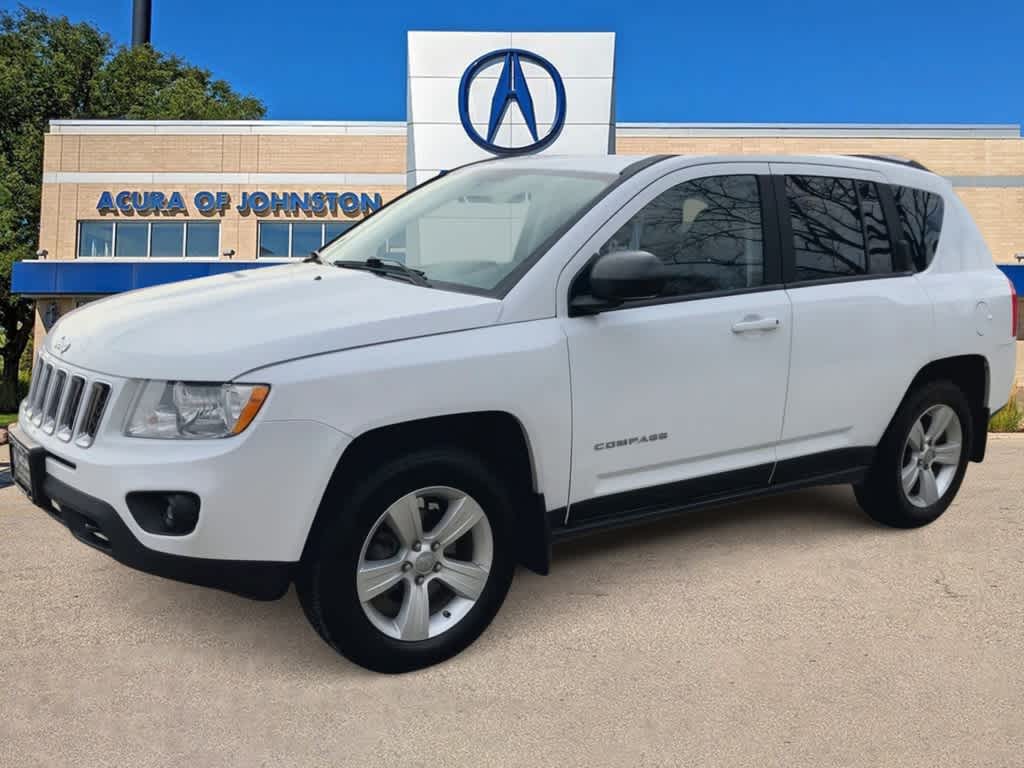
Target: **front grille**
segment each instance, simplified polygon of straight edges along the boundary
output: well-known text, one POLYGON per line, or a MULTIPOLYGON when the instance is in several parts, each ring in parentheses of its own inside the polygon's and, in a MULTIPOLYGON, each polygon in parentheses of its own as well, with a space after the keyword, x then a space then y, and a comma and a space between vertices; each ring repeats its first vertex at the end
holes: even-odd
POLYGON ((69 442, 73 439, 78 446, 88 448, 95 439, 110 398, 111 387, 108 383, 91 380, 85 376, 57 365, 40 357, 36 364, 25 405, 24 415, 27 421, 41 428, 45 434, 55 434, 62 441, 69 442))

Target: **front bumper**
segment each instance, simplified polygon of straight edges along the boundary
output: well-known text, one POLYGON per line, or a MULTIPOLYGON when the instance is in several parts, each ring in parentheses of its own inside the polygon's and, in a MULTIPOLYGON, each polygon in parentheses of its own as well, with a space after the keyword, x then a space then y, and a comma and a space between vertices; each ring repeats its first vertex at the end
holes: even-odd
POLYGON ((324 489, 349 438, 321 423, 301 420, 273 421, 260 419, 236 439, 179 441, 126 438, 109 425, 88 449, 58 440, 32 424, 13 424, 9 437, 32 450, 33 501, 67 526, 77 538, 131 567, 173 579, 263 599, 274 599, 286 590, 293 565, 299 560, 324 489), (184 535, 161 535, 142 529, 126 502, 129 493, 146 492, 193 492, 201 501, 198 523, 192 532, 184 535))
POLYGON ((29 495, 34 503, 68 528, 76 539, 134 569, 178 581, 222 590, 258 600, 271 600, 279 598, 287 591, 292 575, 292 563, 283 562, 222 560, 170 554, 148 548, 139 541, 110 504, 76 489, 46 472, 46 451, 17 430, 16 426, 11 429, 11 465, 13 470, 15 461, 13 440, 17 441, 28 450, 22 458, 32 465, 33 483, 29 495))
POLYGON ((103 429, 89 448, 63 442, 32 424, 21 424, 11 433, 29 444, 43 447, 41 477, 52 477, 75 490, 108 504, 140 544, 153 551, 193 558, 219 560, 298 562, 324 491, 348 439, 343 434, 317 422, 297 420, 275 421, 259 418, 239 436, 220 440, 164 440, 132 438, 119 434, 115 424, 103 429), (133 515, 126 498, 136 492, 179 492, 196 494, 202 503, 196 528, 186 535, 162 535, 143 528, 133 515))

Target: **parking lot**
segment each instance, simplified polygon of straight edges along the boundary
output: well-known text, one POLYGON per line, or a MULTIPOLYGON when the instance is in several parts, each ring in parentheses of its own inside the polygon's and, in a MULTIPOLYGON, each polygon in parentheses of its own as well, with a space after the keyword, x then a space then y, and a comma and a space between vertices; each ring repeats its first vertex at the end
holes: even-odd
POLYGON ((434 766, 700 766, 739 765, 830 766, 1020 766, 1024 750, 1024 437, 993 437, 985 464, 972 465, 957 502, 937 524, 914 532, 882 529, 863 516, 846 487, 813 490, 691 515, 634 530, 603 535, 559 547, 550 577, 520 571, 502 613, 483 638, 460 657, 433 669, 394 678, 365 672, 335 655, 306 624, 293 593, 277 603, 258 603, 130 571, 76 541, 10 486, 0 492, 0 766, 434 766))

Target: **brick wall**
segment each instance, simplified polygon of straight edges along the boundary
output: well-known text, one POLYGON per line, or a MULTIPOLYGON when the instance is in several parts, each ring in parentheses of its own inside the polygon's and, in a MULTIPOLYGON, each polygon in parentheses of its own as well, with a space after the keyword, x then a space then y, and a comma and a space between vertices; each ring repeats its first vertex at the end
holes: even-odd
POLYGON ((189 135, 47 134, 44 146, 44 171, 117 172, 241 172, 342 173, 346 172, 405 173, 406 149, 404 135, 189 135))

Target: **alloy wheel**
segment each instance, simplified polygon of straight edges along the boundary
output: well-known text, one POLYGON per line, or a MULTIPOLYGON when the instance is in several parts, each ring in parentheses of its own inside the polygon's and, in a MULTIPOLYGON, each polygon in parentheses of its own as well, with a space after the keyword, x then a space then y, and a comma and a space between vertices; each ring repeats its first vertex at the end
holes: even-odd
POLYGON ((468 493, 446 486, 420 488, 403 496, 389 506, 372 527, 362 546, 355 577, 358 597, 367 617, 379 631, 396 640, 419 641, 435 637, 452 628, 467 615, 485 590, 494 555, 493 533, 487 517, 480 505, 468 493))
POLYGON ((958 469, 963 449, 963 432, 960 420, 955 410, 946 404, 938 404, 930 407, 915 421, 906 440, 902 455, 901 478, 903 490, 912 505, 922 508, 932 506, 942 498, 952 485, 958 469))

